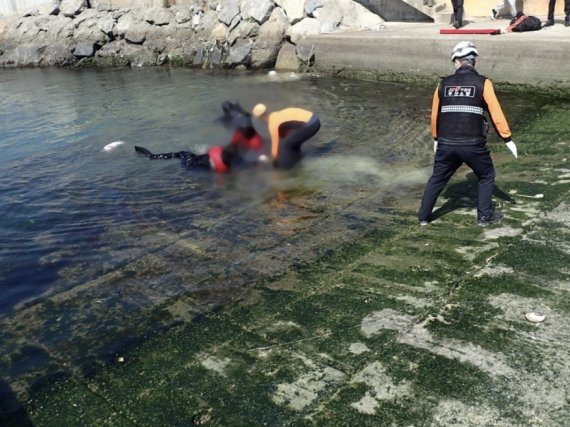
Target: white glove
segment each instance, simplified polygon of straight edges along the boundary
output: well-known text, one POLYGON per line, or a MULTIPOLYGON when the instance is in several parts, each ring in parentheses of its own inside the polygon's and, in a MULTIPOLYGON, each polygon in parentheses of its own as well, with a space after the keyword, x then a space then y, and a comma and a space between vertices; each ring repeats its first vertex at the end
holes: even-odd
POLYGON ((512 141, 506 143, 507 148, 509 149, 515 158, 518 158, 517 149, 517 148, 514 142, 512 141))
POLYGON ((258 161, 262 163, 267 163, 269 162, 269 158, 265 154, 261 154, 258 158, 258 161))
POLYGON ((433 146, 434 152, 437 152, 438 144, 437 140, 434 140, 434 144, 433 146))

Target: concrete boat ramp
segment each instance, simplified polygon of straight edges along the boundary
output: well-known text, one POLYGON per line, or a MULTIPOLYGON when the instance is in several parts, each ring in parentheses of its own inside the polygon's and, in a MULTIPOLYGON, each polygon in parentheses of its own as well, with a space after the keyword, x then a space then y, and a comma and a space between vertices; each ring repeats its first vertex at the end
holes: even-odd
POLYGON ((481 54, 476 68, 495 82, 502 83, 524 84, 542 87, 570 88, 570 27, 565 27, 562 20, 557 20, 555 25, 533 32, 518 33, 506 32, 509 21, 504 19, 493 20, 483 19, 466 23, 463 30, 488 29, 499 29, 503 31, 500 35, 474 34, 440 34, 440 28, 453 29, 449 24, 387 22, 382 30, 327 34, 306 38, 298 44, 298 51, 307 56, 307 52, 314 54, 314 64, 317 70, 334 74, 357 77, 371 77, 386 74, 404 74, 409 77, 434 78, 449 74, 452 70, 449 58, 453 46, 460 41, 469 40, 475 43, 481 54))

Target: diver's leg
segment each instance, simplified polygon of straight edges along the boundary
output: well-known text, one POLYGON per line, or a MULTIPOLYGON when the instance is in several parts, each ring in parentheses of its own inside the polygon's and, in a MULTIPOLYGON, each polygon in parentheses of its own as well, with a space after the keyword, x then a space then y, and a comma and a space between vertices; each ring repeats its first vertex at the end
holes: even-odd
POLYGON ((140 154, 143 154, 147 156, 151 159, 164 159, 181 158, 189 154, 193 155, 192 153, 183 151, 177 152, 164 153, 154 154, 149 150, 143 147, 139 146, 135 146, 135 151, 140 154))
POLYGON ((301 145, 317 133, 321 125, 318 117, 315 113, 311 119, 300 127, 291 131, 287 136, 280 141, 278 153, 278 158, 276 164, 278 167, 287 169, 292 167, 301 160, 301 145))
POLYGON ((206 168, 210 168, 210 158, 208 154, 197 155, 193 153, 189 152, 184 152, 183 151, 184 155, 180 157, 184 166, 188 168, 201 167, 206 168))

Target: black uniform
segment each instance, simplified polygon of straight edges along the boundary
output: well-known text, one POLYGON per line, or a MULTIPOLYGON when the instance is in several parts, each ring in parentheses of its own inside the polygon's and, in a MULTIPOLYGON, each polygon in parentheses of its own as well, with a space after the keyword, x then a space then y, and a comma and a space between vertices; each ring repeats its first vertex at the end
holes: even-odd
MULTIPOLYGON (((549 0, 549 3, 547 19, 550 22, 554 23, 554 12, 555 8, 556 0, 549 0)), ((570 21, 570 0, 564 0, 564 3, 565 21, 567 25, 570 21)))
POLYGON ((495 171, 489 150, 486 146, 486 139, 488 127, 485 112, 489 113, 496 129, 505 142, 511 141, 511 133, 494 92, 491 82, 469 65, 462 65, 454 74, 443 79, 435 92, 432 107, 432 134, 438 145, 434 162, 433 173, 426 185, 419 213, 419 221, 430 221, 433 208, 440 193, 457 169, 464 163, 472 169, 478 180, 478 203, 477 208, 478 218, 484 220, 493 216, 492 196, 494 188, 495 171))
POLYGON ((464 26, 462 22, 463 20, 464 0, 452 0, 453 11, 454 17, 454 26, 457 28, 464 26))

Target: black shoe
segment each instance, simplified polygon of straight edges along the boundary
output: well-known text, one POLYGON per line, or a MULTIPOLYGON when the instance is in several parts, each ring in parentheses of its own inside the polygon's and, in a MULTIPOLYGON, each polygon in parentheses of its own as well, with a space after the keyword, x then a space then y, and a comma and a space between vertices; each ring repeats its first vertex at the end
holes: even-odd
POLYGON ((566 17, 564 25, 567 27, 570 27, 570 17, 566 17))
POLYGON ((544 27, 553 26, 554 24, 554 20, 552 20, 548 19, 543 26, 544 27))
POLYGON ((454 21, 453 26, 454 27, 457 29, 461 28, 463 25, 462 21, 454 21))
POLYGON ((478 225, 482 227, 484 227, 492 223, 497 223, 501 222, 504 217, 503 213, 496 211, 491 216, 478 218, 478 225))

